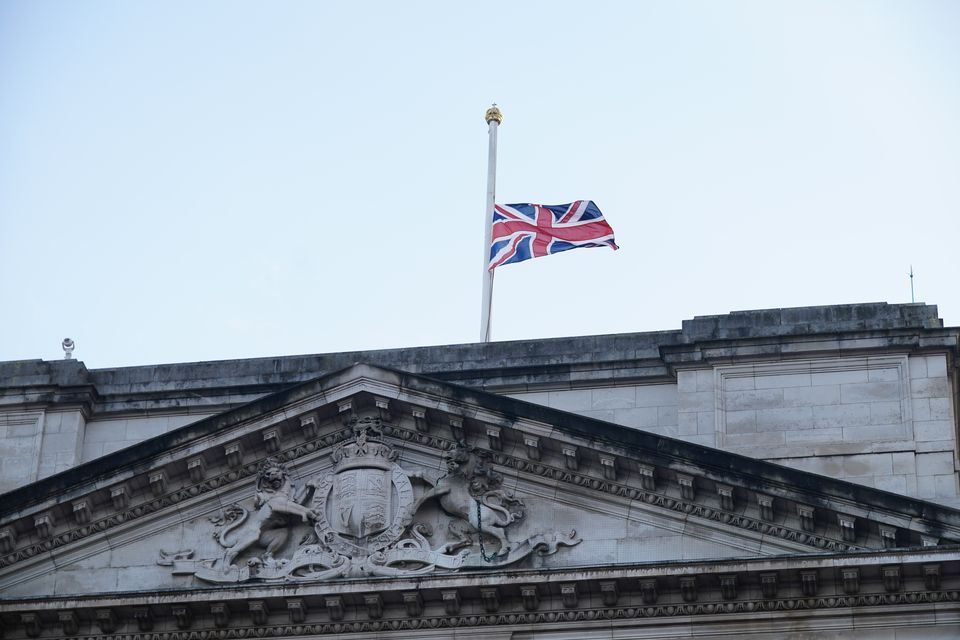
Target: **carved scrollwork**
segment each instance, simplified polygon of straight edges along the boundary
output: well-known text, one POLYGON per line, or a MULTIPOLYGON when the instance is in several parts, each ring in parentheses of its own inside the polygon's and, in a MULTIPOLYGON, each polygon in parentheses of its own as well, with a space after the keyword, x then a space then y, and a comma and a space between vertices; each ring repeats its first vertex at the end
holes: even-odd
POLYGON ((298 487, 281 461, 269 458, 258 468, 257 489, 252 508, 236 503, 211 520, 215 528, 212 537, 225 548, 223 557, 197 561, 194 574, 202 580, 218 583, 259 580, 326 579, 368 576, 413 576, 439 570, 503 567, 534 553, 547 554, 581 542, 575 533, 538 532, 516 541, 510 538, 506 529, 523 518, 523 502, 502 488, 503 476, 490 465, 486 452, 460 446, 444 453, 446 473, 435 479, 422 473, 407 474, 396 461, 399 454, 380 437, 385 430, 377 418, 353 418, 348 423, 354 438, 337 446, 330 457, 334 464, 331 471, 298 487), (435 501, 446 516, 454 540, 431 545, 432 528, 422 522, 413 524, 414 517, 428 501, 435 501), (313 535, 304 536, 290 558, 276 557, 290 535, 291 518, 313 524, 313 535), (265 553, 249 558, 245 564, 235 564, 241 554, 263 546, 265 553), (429 487, 416 499, 411 479, 420 479, 429 487), (484 550, 484 537, 499 544, 495 555, 489 557, 484 550))

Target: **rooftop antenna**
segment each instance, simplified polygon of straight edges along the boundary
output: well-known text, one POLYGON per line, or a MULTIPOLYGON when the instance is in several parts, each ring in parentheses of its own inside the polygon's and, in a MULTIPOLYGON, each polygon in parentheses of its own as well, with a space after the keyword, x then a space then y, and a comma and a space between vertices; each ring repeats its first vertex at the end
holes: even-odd
POLYGON ((75 348, 75 343, 72 339, 68 338, 64 338, 61 344, 62 348, 64 352, 64 359, 67 360, 72 359, 72 353, 75 348))
POLYGON ((915 304, 914 289, 914 275, 912 267, 912 263, 910 266, 909 279, 910 277, 911 298, 911 302, 915 304))

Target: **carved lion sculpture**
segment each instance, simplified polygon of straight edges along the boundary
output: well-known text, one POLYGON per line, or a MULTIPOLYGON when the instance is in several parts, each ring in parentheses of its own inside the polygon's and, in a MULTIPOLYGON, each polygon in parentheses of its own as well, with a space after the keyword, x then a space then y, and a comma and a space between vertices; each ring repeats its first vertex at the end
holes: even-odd
POLYGON ((221 566, 225 568, 231 566, 238 555, 256 543, 266 548, 262 560, 269 563, 274 561, 274 555, 285 543, 289 534, 290 516, 299 516, 304 523, 316 520, 317 514, 303 505, 309 500, 316 486, 313 481, 308 482, 305 487, 297 488, 285 466, 275 458, 267 458, 258 469, 257 487, 253 512, 235 504, 228 508, 223 519, 218 522, 223 528, 214 533, 214 538, 226 549, 221 566), (235 539, 231 542, 226 538, 235 532, 235 539))
MULTIPOLYGON (((434 482, 422 474, 414 475, 433 485, 418 501, 413 511, 429 499, 436 498, 443 511, 458 519, 459 527, 452 523, 451 529, 456 535, 465 523, 471 531, 490 535, 497 539, 500 545, 497 555, 507 555, 513 546, 504 528, 523 517, 523 502, 501 489, 502 475, 490 468, 481 457, 482 453, 460 444, 455 449, 444 454, 447 473, 434 482)), ((469 542, 461 534, 461 540, 447 545, 444 550, 449 552, 469 542)))

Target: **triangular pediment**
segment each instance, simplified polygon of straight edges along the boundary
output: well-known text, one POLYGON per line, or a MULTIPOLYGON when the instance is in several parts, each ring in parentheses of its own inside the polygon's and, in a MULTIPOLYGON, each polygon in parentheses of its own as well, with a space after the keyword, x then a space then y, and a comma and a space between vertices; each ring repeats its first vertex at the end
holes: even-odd
POLYGON ((4 495, 0 524, 0 590, 12 596, 126 592, 144 588, 185 589, 249 583, 456 576, 467 572, 570 571, 649 564, 823 554, 951 544, 960 539, 959 511, 744 457, 406 373, 364 365, 356 365, 142 443, 4 495))

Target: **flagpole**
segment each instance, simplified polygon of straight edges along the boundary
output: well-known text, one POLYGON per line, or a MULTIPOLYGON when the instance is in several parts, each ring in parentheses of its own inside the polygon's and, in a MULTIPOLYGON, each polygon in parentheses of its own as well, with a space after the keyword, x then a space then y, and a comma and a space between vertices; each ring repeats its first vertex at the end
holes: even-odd
POLYGON ((488 269, 492 235, 492 220, 494 211, 496 172, 496 151, 498 127, 503 118, 501 111, 494 103, 485 113, 485 119, 488 124, 489 143, 488 148, 488 169, 484 232, 482 305, 481 316, 481 342, 489 342, 491 331, 493 272, 488 269))

